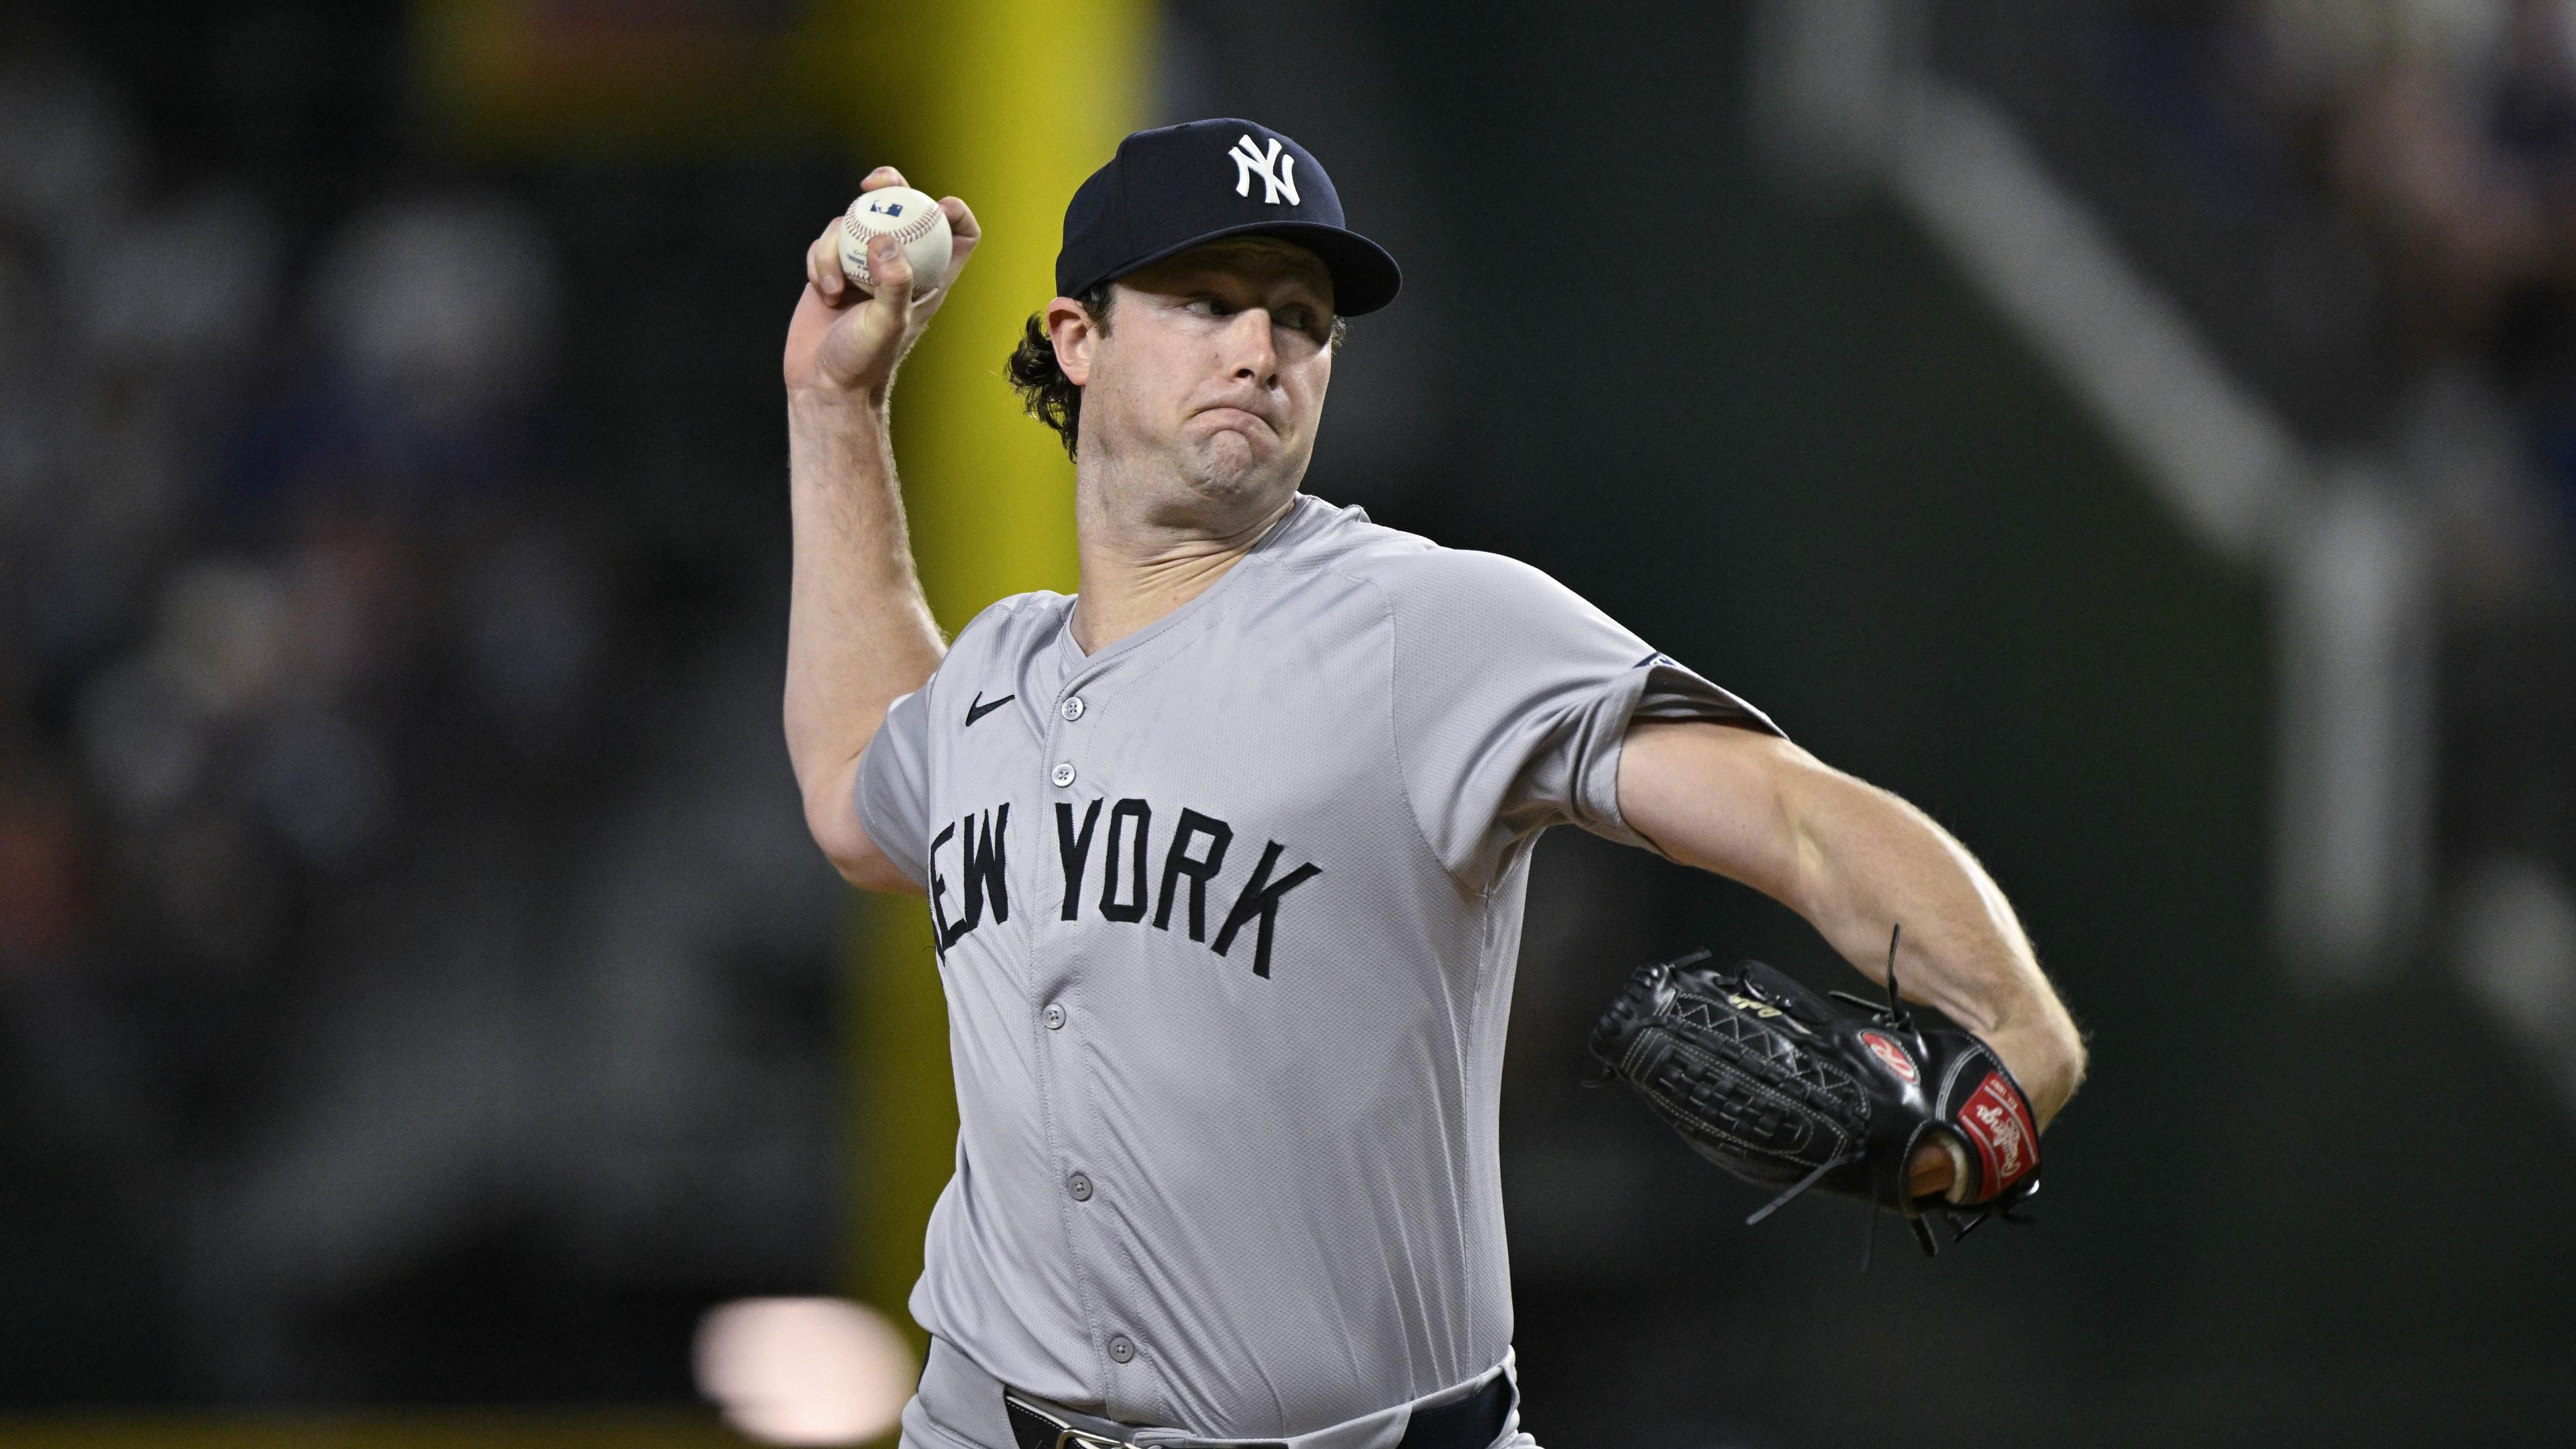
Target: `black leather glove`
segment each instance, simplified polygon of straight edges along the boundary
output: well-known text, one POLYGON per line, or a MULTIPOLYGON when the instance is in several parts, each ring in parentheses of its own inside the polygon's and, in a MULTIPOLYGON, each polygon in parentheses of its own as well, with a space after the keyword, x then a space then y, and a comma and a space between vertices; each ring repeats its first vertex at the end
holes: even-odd
POLYGON ((1918 1029, 1895 993, 1892 974, 1886 1006, 1838 991, 1822 998, 1785 974, 1754 960, 1725 971, 1709 966, 1707 950, 1639 969, 1593 1031, 1590 1048, 1610 1073, 1625 1079, 1702 1156, 1751 1183, 1785 1189, 1747 1219, 1752 1224, 1811 1188, 1864 1201, 1905 1217, 1928 1254, 1938 1251, 1925 1214, 1947 1214, 1956 1241, 1989 1215, 2012 1214, 2039 1186, 2037 1121, 2018 1083, 1982 1039, 1954 1028, 1918 1029), (1958 1171, 1947 1195, 1917 1198, 1908 1190, 1908 1164, 1927 1142, 1946 1146, 1958 1171))

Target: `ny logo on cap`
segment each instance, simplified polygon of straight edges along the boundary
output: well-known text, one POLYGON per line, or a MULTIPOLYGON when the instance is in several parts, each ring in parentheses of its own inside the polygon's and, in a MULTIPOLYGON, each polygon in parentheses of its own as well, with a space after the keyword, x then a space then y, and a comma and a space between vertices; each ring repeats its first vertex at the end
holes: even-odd
POLYGON ((1266 155, 1247 133, 1238 139, 1235 149, 1227 154, 1238 172, 1236 195, 1248 197, 1253 176, 1258 173, 1263 183, 1265 204, 1279 204, 1284 196, 1286 204, 1301 205, 1301 200, 1293 182, 1294 155, 1282 155, 1282 142, 1276 136, 1270 140, 1266 155))

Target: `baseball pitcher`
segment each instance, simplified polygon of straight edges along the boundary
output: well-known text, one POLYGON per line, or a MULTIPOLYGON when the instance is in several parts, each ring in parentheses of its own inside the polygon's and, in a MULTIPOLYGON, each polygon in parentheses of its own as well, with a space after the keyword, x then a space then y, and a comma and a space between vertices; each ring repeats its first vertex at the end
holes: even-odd
POLYGON ((915 578, 887 424, 896 366, 960 278, 980 233, 967 205, 944 197, 955 257, 942 283, 915 295, 900 247, 878 237, 863 290, 843 273, 837 224, 816 240, 786 346, 795 560, 784 723, 814 838, 853 884, 925 896, 937 938, 961 1115, 955 1174, 936 1207, 912 1311, 934 1342, 902 1432, 909 1449, 1248 1444, 1317 1449, 1476 1449, 1533 1443, 1520 1427, 1497 1141, 1499 1071, 1533 841, 1565 822, 1749 884, 1801 913, 1853 964, 1959 1024, 1962 1097, 1837 1094, 1840 1072, 1937 1066, 1897 1002, 1853 1026, 1769 980, 1668 967, 1627 994, 1607 1023, 1624 1069, 1686 1133, 1782 1180, 1874 1155, 1884 1206, 1977 1205, 2025 1184, 2026 1170, 1997 1170, 1979 1121, 2044 1126, 2081 1079, 2084 1049, 2003 895, 1964 848, 1905 802, 1817 762, 1757 710, 1518 561, 1444 548, 1301 492, 1346 320, 1389 305, 1401 279, 1392 256, 1348 225, 1331 177, 1303 146, 1257 123, 1225 118, 1135 133, 1067 208, 1055 284, 1009 364, 1012 382, 1073 456, 1081 590, 1002 599, 944 644, 915 578), (1802 1064, 1800 1038, 1887 1042, 1802 1064), (1718 1028, 1761 1061, 1731 1060, 1693 1037, 1718 1028))

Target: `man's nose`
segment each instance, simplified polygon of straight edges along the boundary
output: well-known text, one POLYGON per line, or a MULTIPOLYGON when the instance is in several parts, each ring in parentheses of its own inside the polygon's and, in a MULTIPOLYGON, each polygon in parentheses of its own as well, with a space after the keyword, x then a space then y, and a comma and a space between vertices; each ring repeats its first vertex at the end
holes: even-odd
POLYGON ((1231 378, 1253 382, 1256 386, 1266 389, 1276 385, 1278 364, 1271 317, 1266 309, 1255 307, 1236 314, 1226 331, 1225 338, 1231 378))

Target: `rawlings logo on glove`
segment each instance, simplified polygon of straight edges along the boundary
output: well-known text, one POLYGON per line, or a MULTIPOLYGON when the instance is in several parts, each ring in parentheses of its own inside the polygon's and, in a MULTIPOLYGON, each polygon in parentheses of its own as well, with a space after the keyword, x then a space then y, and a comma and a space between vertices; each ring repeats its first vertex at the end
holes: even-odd
POLYGON ((2017 1088, 2000 1070, 1988 1074, 1967 1100, 1967 1106, 1955 1123, 1978 1152, 1985 1180, 1999 1184, 2006 1191, 2036 1167, 2037 1135, 2031 1125, 2027 1106, 2017 1088))
POLYGON ((1770 966, 1748 960, 1727 971, 1708 966, 1706 951, 1639 969, 1596 1026, 1589 1047, 1610 1074, 1626 1079, 1696 1152, 1750 1183, 1785 1189, 1747 1219, 1753 1224, 1810 1189, 1861 1200, 1905 1217, 1928 1255, 1938 1251, 1926 1214, 1946 1214, 1956 1242, 1991 1214, 2008 1217, 2038 1190, 2038 1133, 2028 1100, 2001 1061, 1980 1038, 1951 1028, 1918 1029, 1896 994, 1892 935, 1886 1005, 1836 991, 1827 1000, 1770 966), (1909 1163, 1925 1144, 1942 1144, 1965 1170, 1946 1196, 1918 1198, 1907 1189, 1909 1163))

